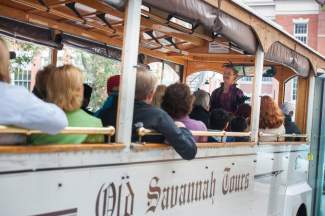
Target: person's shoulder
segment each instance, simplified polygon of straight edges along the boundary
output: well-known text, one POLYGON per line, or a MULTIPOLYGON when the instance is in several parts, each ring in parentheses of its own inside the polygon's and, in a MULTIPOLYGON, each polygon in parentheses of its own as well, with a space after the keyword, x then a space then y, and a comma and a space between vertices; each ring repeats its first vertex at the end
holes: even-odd
POLYGON ((213 95, 220 91, 222 88, 222 86, 219 87, 213 90, 211 95, 213 95))
POLYGON ((23 96, 25 97, 27 95, 31 95, 31 94, 25 87, 19 86, 14 85, 3 82, 0 82, 0 87, 1 91, 6 91, 8 95, 9 94, 15 94, 15 96, 23 96))
POLYGON ((207 130, 207 128, 205 124, 201 121, 190 118, 191 119, 189 119, 191 123, 195 125, 198 129, 203 130, 207 130))
POLYGON ((100 119, 96 117, 89 114, 83 110, 81 109, 79 109, 73 112, 67 113, 68 118, 71 119, 77 119, 82 120, 85 124, 86 125, 90 127, 102 127, 102 124, 100 119))

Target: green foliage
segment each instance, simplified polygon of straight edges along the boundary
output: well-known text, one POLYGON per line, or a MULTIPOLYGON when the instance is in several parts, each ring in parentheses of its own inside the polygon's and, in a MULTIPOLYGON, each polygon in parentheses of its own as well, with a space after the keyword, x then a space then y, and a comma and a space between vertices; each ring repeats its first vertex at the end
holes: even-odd
POLYGON ((100 108, 103 103, 107 97, 106 88, 106 84, 107 78, 120 72, 120 64, 118 61, 106 58, 79 50, 75 50, 73 54, 77 64, 84 70, 85 74, 85 81, 92 86, 93 90, 91 100, 89 106, 91 110, 95 111, 100 108))

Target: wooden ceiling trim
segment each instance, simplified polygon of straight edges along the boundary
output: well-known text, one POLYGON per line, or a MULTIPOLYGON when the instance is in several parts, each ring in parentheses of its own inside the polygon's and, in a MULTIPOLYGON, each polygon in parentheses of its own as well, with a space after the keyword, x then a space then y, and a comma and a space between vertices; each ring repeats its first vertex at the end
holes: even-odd
MULTIPOLYGON (((77 16, 68 14, 56 9, 50 9, 49 11, 47 7, 40 4, 31 2, 26 0, 11 0, 11 1, 30 7, 34 8, 34 9, 42 12, 46 12, 48 13, 70 21, 77 22, 85 24, 102 31, 112 35, 113 34, 116 32, 108 27, 95 23, 95 21, 91 21, 88 19, 84 19, 77 16)), ((120 32, 121 35, 124 33, 120 32)))
MULTIPOLYGON (((204 40, 200 38, 197 37, 196 33, 191 34, 183 32, 174 28, 172 28, 166 24, 167 21, 161 18, 159 18, 155 17, 159 20, 159 22, 146 18, 142 17, 141 20, 141 27, 151 29, 182 40, 185 40, 192 43, 197 46, 203 45, 204 41, 204 40)), ((115 9, 111 6, 97 0, 77 0, 75 1, 85 5, 86 5, 95 9, 112 15, 124 19, 124 14, 121 12, 115 9)), ((202 34, 201 37, 205 37, 202 34)), ((209 39, 211 38, 207 38, 205 39, 209 39)), ((142 12, 145 13, 145 11, 142 12)))
MULTIPOLYGON (((101 42, 111 46, 122 48, 122 40, 114 38, 109 37, 99 33, 92 32, 86 29, 69 24, 59 22, 49 19, 33 14, 29 14, 21 10, 20 10, 0 4, 0 14, 3 16, 34 24, 38 25, 43 26, 74 35, 79 35, 88 39, 101 42)), ((158 51, 151 50, 141 47, 140 48, 140 52, 147 55, 157 58, 159 58, 179 64, 184 65, 185 63, 185 59, 178 57, 170 57, 165 54, 158 51)))

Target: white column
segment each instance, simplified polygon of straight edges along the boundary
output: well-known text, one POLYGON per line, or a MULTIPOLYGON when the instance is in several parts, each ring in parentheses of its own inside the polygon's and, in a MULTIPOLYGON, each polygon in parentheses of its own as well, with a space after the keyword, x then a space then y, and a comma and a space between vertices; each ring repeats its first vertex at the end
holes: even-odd
POLYGON ((313 111, 314 95, 315 81, 315 77, 312 71, 311 70, 311 74, 309 78, 309 90, 308 101, 307 118, 306 133, 309 137, 310 140, 311 136, 310 138, 311 135, 312 125, 313 111))
POLYGON ((254 141, 254 142, 258 140, 259 121, 260 111, 260 105, 261 97, 260 99, 261 94, 262 82, 263 71, 264 61, 264 52, 261 46, 259 45, 256 52, 255 59, 255 75, 253 81, 253 86, 252 103, 251 124, 251 133, 252 131, 251 140, 254 141))
POLYGON ((130 145, 131 141, 132 125, 134 102, 134 97, 136 78, 136 69, 138 52, 139 42, 140 25, 141 15, 141 0, 128 0, 127 7, 125 11, 124 30, 122 58, 121 78, 120 82, 119 95, 117 119, 117 127, 116 142, 125 144, 130 145))

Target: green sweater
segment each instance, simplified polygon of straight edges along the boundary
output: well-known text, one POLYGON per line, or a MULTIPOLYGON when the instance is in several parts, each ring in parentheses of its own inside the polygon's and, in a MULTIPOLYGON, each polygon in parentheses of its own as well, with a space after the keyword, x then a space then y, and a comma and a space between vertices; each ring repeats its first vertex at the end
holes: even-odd
MULTIPOLYGON (((71 135, 52 135, 42 134, 40 135, 32 135, 30 138, 29 143, 33 145, 52 144, 70 144, 91 143, 100 143, 104 142, 104 135, 89 135, 85 134, 71 135)), ((88 114, 84 111, 82 109, 78 109, 78 110, 70 112, 66 112, 69 127, 103 127, 100 119, 99 119, 88 114)))

